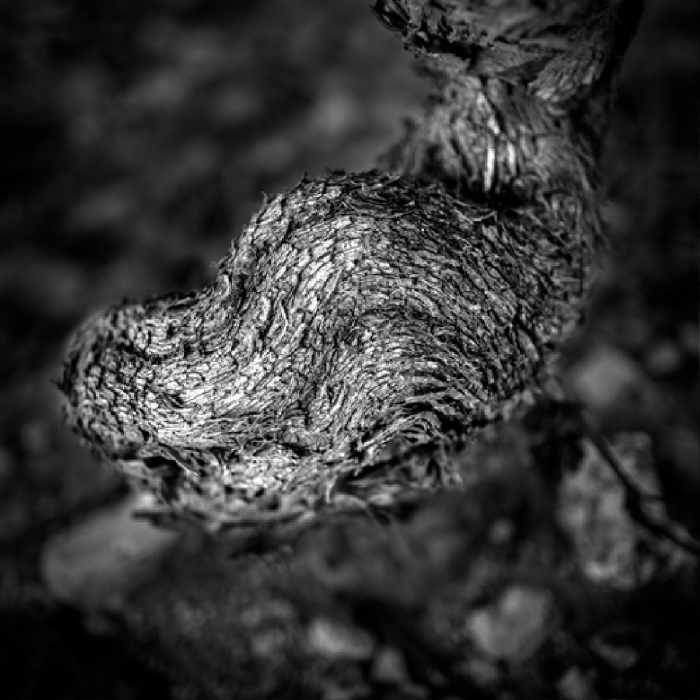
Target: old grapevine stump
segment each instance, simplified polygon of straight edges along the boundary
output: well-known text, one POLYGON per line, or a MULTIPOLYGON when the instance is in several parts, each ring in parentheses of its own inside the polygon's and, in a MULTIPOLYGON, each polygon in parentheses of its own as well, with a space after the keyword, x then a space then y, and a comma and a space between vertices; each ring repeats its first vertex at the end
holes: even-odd
POLYGON ((376 3, 375 12, 388 27, 400 32, 434 78, 438 89, 420 118, 382 162, 386 171, 335 175, 301 184, 266 203, 220 265, 216 280, 201 291, 118 305, 87 322, 75 335, 68 351, 62 384, 68 423, 100 454, 157 493, 170 513, 201 518, 212 525, 296 518, 350 493, 366 502, 386 504, 402 489, 456 479, 447 462, 412 460, 410 470, 386 456, 427 443, 448 442, 503 414, 541 377, 567 329, 577 322, 589 285, 595 245, 600 236, 595 164, 605 127, 611 84, 640 14, 641 3, 526 3, 491 6, 387 0, 376 3))

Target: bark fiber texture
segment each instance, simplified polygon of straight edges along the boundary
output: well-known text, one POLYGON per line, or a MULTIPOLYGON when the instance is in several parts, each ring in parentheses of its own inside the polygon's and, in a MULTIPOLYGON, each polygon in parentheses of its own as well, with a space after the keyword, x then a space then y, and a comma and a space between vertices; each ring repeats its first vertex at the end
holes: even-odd
POLYGON ((379 161, 384 172, 338 173, 307 182, 265 203, 219 266, 216 280, 202 290, 117 305, 83 324, 69 346, 62 385, 68 422, 97 452, 160 496, 166 512, 220 525, 302 517, 324 505, 358 501, 385 506, 409 488, 460 482, 461 474, 444 459, 411 460, 411 469, 388 457, 427 444, 452 444, 511 411, 546 374, 562 340, 578 321, 591 283, 594 253, 601 236, 596 168, 614 78, 641 11, 641 3, 428 3, 388 0, 376 3, 375 12, 387 26, 400 33, 436 83, 436 92, 396 146, 379 161))

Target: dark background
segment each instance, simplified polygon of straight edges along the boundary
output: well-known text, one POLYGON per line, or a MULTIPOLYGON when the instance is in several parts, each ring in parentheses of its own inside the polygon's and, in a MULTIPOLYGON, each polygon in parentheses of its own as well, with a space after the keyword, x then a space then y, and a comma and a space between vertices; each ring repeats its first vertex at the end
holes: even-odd
MULTIPOLYGON (((71 330, 87 314, 116 300, 201 284, 261 202, 263 193, 278 193, 303 176, 322 174, 326 168, 363 169, 401 130, 401 116, 417 108, 424 90, 400 44, 371 15, 366 0, 243 1, 207 0, 0 0, 0 667, 0 697, 152 697, 167 693, 166 682, 145 669, 123 646, 85 633, 76 615, 53 604, 37 573, 37 555, 46 536, 122 492, 120 478, 96 464, 62 427, 53 379, 58 376, 62 346, 71 330)), ((618 111, 603 170, 611 200, 604 208, 619 255, 617 281, 595 307, 604 333, 637 357, 664 335, 697 337, 697 309, 699 4, 686 0, 653 0, 625 67, 618 111)))

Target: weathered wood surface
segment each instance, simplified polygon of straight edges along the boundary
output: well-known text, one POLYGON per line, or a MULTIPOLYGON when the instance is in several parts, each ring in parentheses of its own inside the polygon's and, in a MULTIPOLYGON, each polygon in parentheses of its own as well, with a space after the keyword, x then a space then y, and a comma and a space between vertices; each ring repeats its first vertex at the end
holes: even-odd
POLYGON ((577 411, 566 403, 542 402, 515 424, 481 431, 478 443, 463 447, 469 436, 519 405, 521 395, 544 379, 558 346, 584 309, 600 230, 596 165, 615 72, 642 6, 632 2, 617 3, 618 20, 606 4, 549 3, 543 10, 525 3, 493 9, 434 3, 380 2, 377 11, 416 50, 436 80, 437 95, 383 162, 387 173, 337 174, 302 184, 266 204, 219 267, 217 280, 200 292, 117 306, 83 326, 70 349, 63 385, 69 421, 101 455, 148 484, 178 518, 197 516, 212 526, 299 519, 329 504, 363 506, 352 513, 326 512, 290 549, 281 546, 275 527, 235 528, 213 539, 191 531, 155 578, 131 597, 116 614, 127 641, 137 641, 182 697, 656 697, 686 686, 694 639, 688 627, 697 616, 697 568, 687 536, 674 543, 675 526, 639 495, 658 492, 658 484, 644 467, 645 447, 618 442, 628 486, 590 446, 590 433, 577 411), (391 528, 379 527, 374 518, 392 503, 391 528), (434 495, 412 487, 458 485, 434 495))
MULTIPOLYGON (((449 3, 423 8, 419 2, 380 2, 374 10, 387 25, 401 33, 435 77, 437 91, 421 117, 383 161, 388 173, 338 174, 302 184, 265 204, 220 266, 216 281, 200 291, 116 306, 86 323, 77 333, 68 352, 63 383, 68 421, 98 452, 153 489, 176 514, 204 519, 213 525, 299 516, 333 500, 348 484, 374 466, 373 486, 361 493, 365 502, 386 504, 400 488, 434 482, 423 468, 410 476, 378 471, 384 448, 454 440, 510 411, 521 393, 541 379, 560 341, 578 320, 590 281, 593 250, 600 237, 595 161, 604 132, 612 82, 640 13, 640 3, 622 3, 619 7, 557 6, 467 10, 449 3)), ((440 480, 448 484, 456 475, 441 464, 440 480)))

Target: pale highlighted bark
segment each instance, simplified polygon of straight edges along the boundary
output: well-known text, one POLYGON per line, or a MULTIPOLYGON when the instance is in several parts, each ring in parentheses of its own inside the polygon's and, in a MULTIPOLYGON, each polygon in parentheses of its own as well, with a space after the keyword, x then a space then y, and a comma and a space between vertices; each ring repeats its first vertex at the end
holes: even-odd
POLYGON ((590 283, 596 243, 601 239, 595 165, 605 127, 611 84, 641 11, 641 3, 550 3, 543 9, 524 2, 490 5, 384 0, 374 10, 386 25, 402 34, 435 79, 437 90, 421 117, 381 162, 386 172, 334 175, 301 184, 266 203, 220 265, 215 282, 198 292, 118 305, 87 322, 76 334, 68 351, 63 386, 68 423, 100 453, 158 494, 169 511, 219 524, 299 518, 327 503, 344 504, 349 497, 384 506, 406 489, 459 480, 447 459, 412 460, 410 469, 388 456, 426 444, 451 444, 512 410, 546 372, 560 342, 579 319, 590 283))

